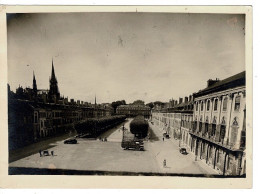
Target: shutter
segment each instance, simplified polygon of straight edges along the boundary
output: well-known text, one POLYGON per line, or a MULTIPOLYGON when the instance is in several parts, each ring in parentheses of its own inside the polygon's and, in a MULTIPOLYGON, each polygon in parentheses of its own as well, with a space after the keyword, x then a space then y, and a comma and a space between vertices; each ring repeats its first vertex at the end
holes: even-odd
POLYGON ((225 133, 226 129, 225 131, 226 126, 221 127, 223 126, 221 126, 220 131, 220 139, 224 139, 225 135, 225 133))
POLYGON ((202 123, 202 134, 205 134, 205 123, 202 123))
POLYGON ((215 141, 218 142, 219 142, 220 136, 220 129, 221 125, 217 125, 216 128, 215 141))
POLYGON ((208 134, 211 135, 212 133, 212 124, 209 124, 208 127, 208 134))
POLYGON ((231 137, 230 144, 232 147, 235 143, 237 138, 237 134, 238 128, 237 126, 232 126, 231 129, 232 129, 231 132, 231 137))
POLYGON ((191 121, 191 128, 193 131, 194 127, 194 121, 191 121))
POLYGON ((241 148, 245 148, 246 142, 246 131, 242 130, 241 133, 240 147, 241 148))

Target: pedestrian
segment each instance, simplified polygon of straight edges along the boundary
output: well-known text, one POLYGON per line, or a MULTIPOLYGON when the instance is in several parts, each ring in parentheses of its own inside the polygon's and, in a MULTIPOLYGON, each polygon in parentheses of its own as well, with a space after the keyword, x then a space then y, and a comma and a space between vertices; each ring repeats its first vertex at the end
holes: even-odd
POLYGON ((51 155, 54 156, 54 151, 51 151, 51 155))
POLYGON ((164 138, 163 136, 163 140, 164 142, 164 138))
POLYGON ((41 158, 42 156, 41 150, 40 149, 39 152, 41 158))
POLYGON ((164 169, 166 166, 166 159, 164 159, 163 164, 164 169))

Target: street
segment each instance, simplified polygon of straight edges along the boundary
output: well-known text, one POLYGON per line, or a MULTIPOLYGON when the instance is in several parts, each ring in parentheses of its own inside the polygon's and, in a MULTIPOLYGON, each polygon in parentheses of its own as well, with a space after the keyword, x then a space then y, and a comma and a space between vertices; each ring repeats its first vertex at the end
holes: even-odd
POLYGON ((199 161, 194 161, 194 158, 192 154, 184 155, 180 154, 177 140, 168 139, 162 140, 162 131, 153 125, 150 124, 150 129, 152 130, 153 138, 144 142, 145 151, 138 151, 124 150, 121 148, 122 132, 122 127, 124 123, 125 128, 129 130, 129 125, 132 119, 130 119, 114 128, 109 130, 100 136, 102 138, 107 138, 107 142, 96 140, 92 140, 80 138, 78 140, 78 144, 64 144, 63 141, 57 141, 54 146, 47 150, 54 151, 54 156, 48 156, 40 157, 39 153, 33 154, 29 156, 13 162, 8 165, 11 167, 38 168, 77 170, 100 171, 109 171, 118 172, 122 171, 127 172, 139 172, 162 173, 193 174, 217 174, 214 170, 199 161), (166 167, 163 167, 163 161, 166 160, 166 167))

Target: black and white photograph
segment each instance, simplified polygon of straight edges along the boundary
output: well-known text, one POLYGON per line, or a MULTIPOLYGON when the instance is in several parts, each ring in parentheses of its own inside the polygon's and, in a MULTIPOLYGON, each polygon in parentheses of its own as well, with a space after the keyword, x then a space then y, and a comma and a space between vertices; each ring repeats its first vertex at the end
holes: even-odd
POLYGON ((247 152, 248 130, 252 130, 247 119, 248 110, 246 104, 248 95, 253 91, 247 91, 246 38, 246 13, 238 13, 145 12, 136 8, 134 12, 106 11, 76 12, 6 13, 7 43, 8 147, 8 175, 36 175, 129 176, 176 177, 232 179, 247 179, 247 152))

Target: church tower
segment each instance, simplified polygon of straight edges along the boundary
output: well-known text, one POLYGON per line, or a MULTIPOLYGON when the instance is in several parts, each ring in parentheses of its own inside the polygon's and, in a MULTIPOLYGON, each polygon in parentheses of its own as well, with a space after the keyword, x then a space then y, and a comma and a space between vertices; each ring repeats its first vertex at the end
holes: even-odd
POLYGON ((37 100, 37 85, 34 72, 33 70, 33 83, 32 96, 34 100, 37 100))
POLYGON ((56 102, 60 99, 60 95, 58 87, 58 84, 55 74, 53 62, 53 58, 52 60, 52 70, 51 77, 49 81, 50 83, 49 96, 49 100, 52 102, 56 102))
POLYGON ((34 72, 33 70, 33 92, 37 94, 37 86, 34 72))

